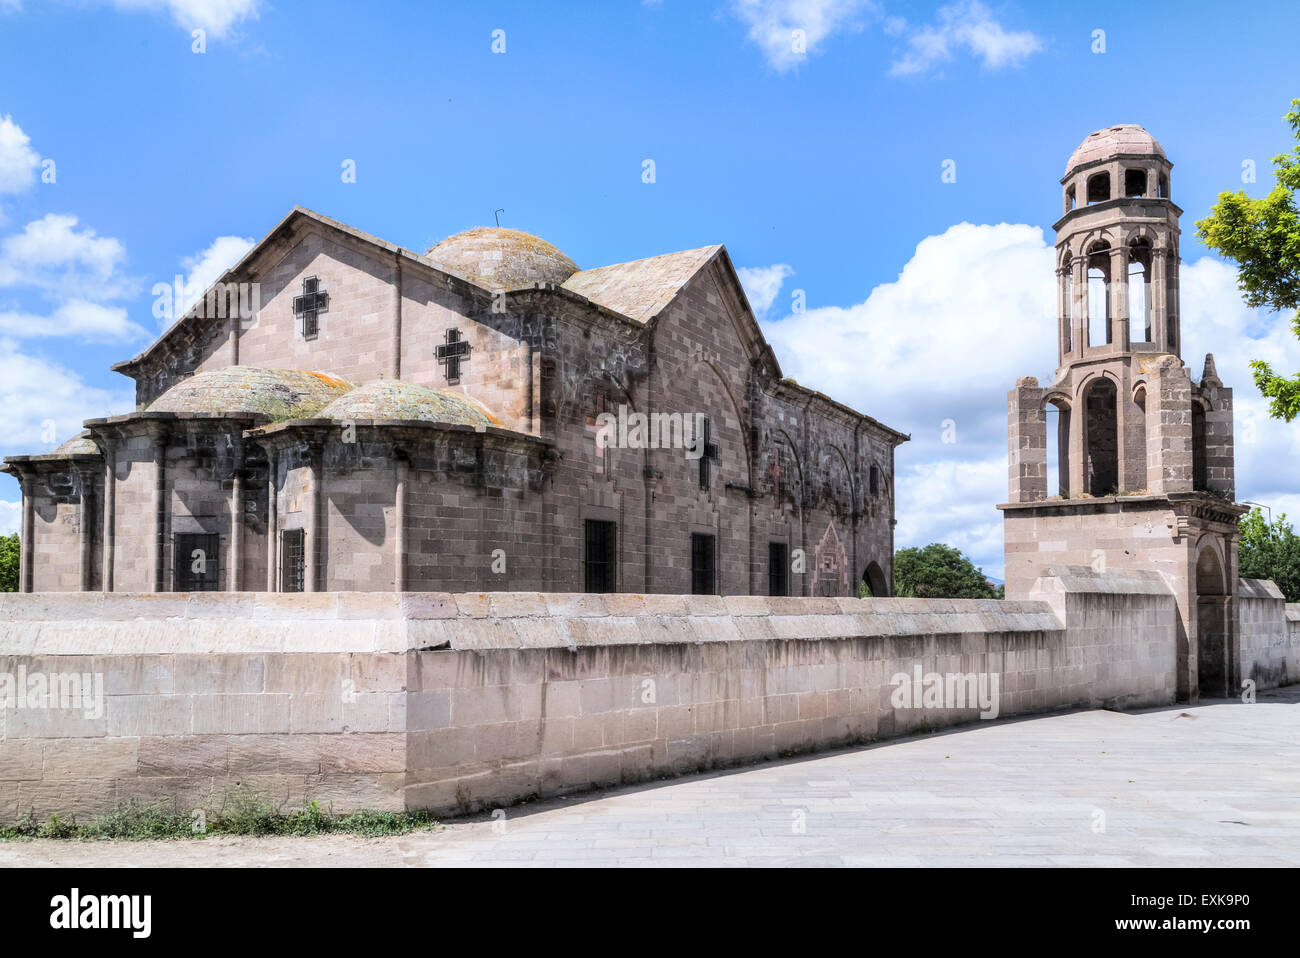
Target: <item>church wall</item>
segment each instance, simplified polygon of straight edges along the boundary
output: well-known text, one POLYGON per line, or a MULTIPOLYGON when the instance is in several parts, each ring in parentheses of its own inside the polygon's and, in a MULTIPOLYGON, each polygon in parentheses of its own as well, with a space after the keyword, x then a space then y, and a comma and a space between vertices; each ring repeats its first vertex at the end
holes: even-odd
POLYGON ((124 439, 115 446, 115 501, 113 586, 115 591, 152 592, 155 588, 154 570, 151 561, 151 547, 155 532, 154 491, 157 473, 152 436, 136 435, 124 439))
POLYGON ((1284 596, 1276 584, 1269 580, 1240 579, 1237 602, 1240 637, 1240 680, 1253 682, 1257 690, 1276 688, 1300 681, 1300 614, 1293 623, 1288 618, 1288 608, 1284 596))
POLYGON ((446 389, 472 397, 488 408, 508 429, 523 432, 536 432, 532 387, 535 370, 530 338, 539 336, 525 315, 493 312, 486 295, 476 301, 453 292, 440 274, 406 265, 403 269, 402 379, 436 389, 446 389), (446 365, 438 361, 437 348, 446 344, 447 330, 455 328, 472 348, 469 357, 461 362, 458 384, 449 383, 446 365))
POLYGON ((100 707, 10 710, 0 774, 0 821, 104 812, 130 801, 174 800, 179 807, 217 809, 234 790, 265 794, 293 808, 314 800, 336 811, 417 808, 467 811, 494 803, 726 766, 979 721, 981 704, 900 700, 898 676, 969 675, 990 694, 983 708, 1002 717, 1070 706, 1127 708, 1163 704, 1173 697, 1174 598, 1154 578, 1081 575, 1044 579, 1034 601, 853 599, 507 593, 146 595, 141 594, 0 595, 0 653, 8 671, 87 673, 102 678, 100 707))
MULTIPOLYGON (((255 322, 240 332, 238 362, 242 365, 326 372, 360 385, 386 376, 391 364, 395 266, 393 257, 365 249, 361 244, 349 242, 310 228, 287 254, 260 279, 261 306, 255 322), (319 314, 317 338, 307 339, 302 336, 302 321, 293 312, 293 299, 302 293, 302 279, 315 275, 329 297, 328 310, 319 314)), ((219 348, 194 369, 195 373, 229 366, 229 352, 219 348)))
MULTIPOLYGON (((82 480, 69 470, 45 467, 38 473, 32 484, 34 499, 34 551, 32 571, 32 591, 68 592, 81 590, 81 524, 88 518, 82 507, 82 480)), ((91 527, 92 589, 98 586, 98 554, 100 536, 95 524, 97 513, 92 506, 88 514, 91 527)), ((92 502, 97 501, 100 484, 93 482, 89 492, 92 502)))

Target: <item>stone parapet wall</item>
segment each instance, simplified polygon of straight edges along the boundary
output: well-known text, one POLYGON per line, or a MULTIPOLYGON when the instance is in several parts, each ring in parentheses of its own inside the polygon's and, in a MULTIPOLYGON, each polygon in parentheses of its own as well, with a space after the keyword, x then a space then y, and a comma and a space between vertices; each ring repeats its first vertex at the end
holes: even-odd
POLYGON ((252 790, 287 808, 312 799, 336 811, 429 807, 444 812, 874 740, 978 719, 981 707, 899 707, 897 675, 968 675, 996 685, 1000 716, 1071 706, 1159 704, 1173 700, 1174 599, 1158 582, 1138 576, 1117 583, 1066 575, 1041 583, 1042 601, 851 599, 510 593, 126 594, 12 594, 0 598, 0 675, 88 675, 103 691, 99 708, 0 707, 0 818, 93 813, 133 800, 173 799, 182 808, 219 809, 233 790, 252 790))
POLYGON ((1237 606, 1240 637, 1241 679, 1253 681, 1256 689, 1270 689, 1300 681, 1300 613, 1295 621, 1288 620, 1293 608, 1300 610, 1300 606, 1287 606, 1283 592, 1271 580, 1239 579, 1237 606))

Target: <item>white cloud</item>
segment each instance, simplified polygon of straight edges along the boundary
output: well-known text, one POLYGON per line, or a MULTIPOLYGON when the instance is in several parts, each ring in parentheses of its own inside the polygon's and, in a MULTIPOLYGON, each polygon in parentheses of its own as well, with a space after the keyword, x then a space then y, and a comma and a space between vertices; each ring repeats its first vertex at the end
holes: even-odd
POLYGON ((134 407, 134 390, 110 390, 89 386, 79 375, 54 361, 21 352, 12 340, 0 339, 0 409, 4 409, 4 427, 0 432, 0 454, 34 454, 45 452, 79 432, 85 419, 130 412, 134 407))
MULTIPOLYGON (((254 239, 230 235, 217 237, 205 250, 181 259, 181 266, 184 271, 182 302, 179 307, 181 311, 195 304, 209 287, 241 259, 254 245, 254 239)), ((164 327, 179 314, 169 309, 159 320, 164 327)))
POLYGON ((177 25, 188 31, 198 27, 214 37, 223 37, 235 26, 247 19, 257 19, 262 0, 112 0, 118 9, 133 10, 164 11, 170 13, 177 25))
POLYGON ((892 64, 891 73, 895 75, 910 75, 922 73, 939 63, 950 60, 955 50, 964 49, 980 60, 983 66, 992 69, 1018 65, 1043 47, 1042 41, 1032 31, 1009 31, 997 22, 988 8, 977 0, 962 0, 938 10, 938 24, 917 29, 908 38, 908 51, 892 64))
MULTIPOLYGON (((1001 514, 993 507, 1007 498, 1006 395, 1020 376, 1035 375, 1044 385, 1053 379, 1056 354, 1054 252, 1039 228, 1026 225, 974 225, 963 223, 922 241, 896 281, 878 286, 857 306, 821 308, 762 324, 786 374, 914 436, 897 450, 897 546, 943 541, 962 549, 991 576, 1002 576, 1001 514)), ((1267 418, 1267 402, 1257 394, 1247 365, 1252 358, 1268 359, 1280 370, 1300 370, 1300 343, 1290 331, 1289 318, 1248 309, 1241 303, 1233 268, 1207 257, 1182 267, 1184 361, 1199 380, 1205 352, 1213 351, 1220 378, 1235 391, 1238 499, 1257 499, 1300 520, 1300 423, 1286 424, 1267 418)))
POLYGON ((787 264, 776 264, 765 267, 737 267, 737 273, 755 315, 760 318, 765 317, 773 305, 785 279, 794 274, 794 270, 787 264))
POLYGON ((0 311, 0 333, 19 338, 77 337, 85 341, 104 342, 117 342, 149 337, 149 333, 137 324, 128 321, 126 308, 106 306, 81 300, 71 300, 62 304, 48 316, 12 311, 0 311))
POLYGON ((28 223, 23 232, 5 237, 0 243, 0 286, 32 285, 72 298, 100 301, 116 298, 127 292, 123 279, 116 274, 125 258, 125 248, 116 238, 97 236, 93 229, 76 229, 78 220, 74 215, 49 213, 41 219, 28 223))
POLYGON ((8 114, 0 116, 0 193, 17 193, 29 188, 36 182, 36 171, 40 162, 40 156, 30 147, 30 139, 8 114))
POLYGON ((817 52, 820 44, 834 33, 860 28, 860 16, 877 13, 879 8, 875 0, 731 0, 732 14, 747 25, 749 39, 759 47, 770 65, 778 71, 785 72, 804 62, 807 56, 817 52))
POLYGON ((0 535, 6 536, 20 531, 21 507, 21 501, 8 501, 0 500, 0 535))

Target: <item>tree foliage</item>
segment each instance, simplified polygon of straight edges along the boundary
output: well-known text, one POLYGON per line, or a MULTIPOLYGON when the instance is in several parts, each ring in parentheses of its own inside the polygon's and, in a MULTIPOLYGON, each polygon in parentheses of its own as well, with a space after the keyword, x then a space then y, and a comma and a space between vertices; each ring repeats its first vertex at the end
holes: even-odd
MULTIPOLYGON (((1243 191, 1221 193, 1209 216, 1196 224, 1198 236, 1206 246, 1238 264, 1238 285, 1248 306, 1283 310, 1300 310, 1300 214, 1296 195, 1300 188, 1300 145, 1272 159, 1276 185, 1263 199, 1252 199, 1243 191)), ((1257 360, 1251 363, 1255 383, 1265 397, 1271 399, 1270 416, 1290 422, 1300 413, 1300 373, 1291 378, 1275 373, 1269 363, 1257 360)), ((1300 144, 1300 98, 1294 100, 1284 117, 1300 144)), ((1296 313, 1291 327, 1300 338, 1300 312, 1296 313)))
POLYGON ((1262 511, 1257 506, 1241 518, 1239 525, 1240 538, 1238 562, 1240 576, 1247 578, 1272 579, 1290 602, 1300 602, 1300 539, 1287 521, 1286 515, 1282 514, 1270 524, 1266 520, 1262 511))
POLYGON ((0 536, 0 592, 16 592, 18 587, 20 552, 19 534, 15 533, 8 536, 0 536))
POLYGON ((1003 598, 1004 587, 990 584, 981 570, 956 548, 939 543, 933 543, 924 547, 913 547, 900 550, 895 554, 894 571, 897 596, 925 598, 1003 598))

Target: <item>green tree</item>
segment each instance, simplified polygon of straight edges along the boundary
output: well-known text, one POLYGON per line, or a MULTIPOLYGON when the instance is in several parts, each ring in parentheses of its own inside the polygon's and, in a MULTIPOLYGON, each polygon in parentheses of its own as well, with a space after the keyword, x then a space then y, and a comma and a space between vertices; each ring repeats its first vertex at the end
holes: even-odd
POLYGON ((1270 524, 1266 521, 1262 510, 1255 508, 1242 517, 1239 524, 1240 540, 1238 562, 1240 575, 1245 578, 1272 579, 1290 602, 1300 602, 1300 538, 1287 521, 1286 515, 1282 514, 1270 524))
MULTIPOLYGON (((1300 213, 1295 195, 1300 188, 1300 144, 1291 153, 1283 153, 1273 159, 1276 186, 1262 199, 1252 199, 1244 191, 1221 193, 1208 218, 1196 222, 1197 234, 1206 246, 1238 264, 1238 284, 1249 307, 1265 306, 1277 310, 1300 310, 1300 213)), ((1270 416, 1290 422, 1300 413, 1300 373, 1291 379, 1277 374, 1266 361, 1251 362, 1255 384, 1264 396, 1271 399, 1270 416)), ((1285 118, 1300 143, 1300 99, 1294 99, 1285 118)), ((1293 331, 1300 338, 1300 311, 1293 318, 1293 331)))
POLYGON ((0 592, 16 592, 18 588, 18 581, 20 558, 20 543, 18 533, 7 536, 0 536, 0 592))
POLYGON ((894 569, 897 596, 925 598, 1003 598, 1004 587, 991 585, 981 570, 956 548, 939 543, 933 543, 924 547, 913 547, 900 550, 895 554, 894 569))

